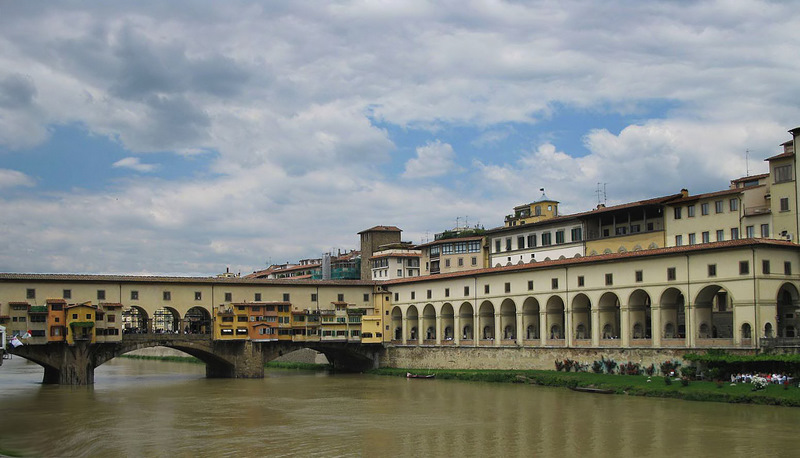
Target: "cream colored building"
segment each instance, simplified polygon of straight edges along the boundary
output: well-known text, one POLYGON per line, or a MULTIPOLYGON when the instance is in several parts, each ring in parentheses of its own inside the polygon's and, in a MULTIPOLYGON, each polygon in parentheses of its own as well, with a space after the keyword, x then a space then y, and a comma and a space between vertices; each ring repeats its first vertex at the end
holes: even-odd
POLYGON ((481 269, 485 267, 484 239, 481 235, 447 238, 442 238, 414 247, 421 251, 420 271, 422 275, 432 275, 481 269))

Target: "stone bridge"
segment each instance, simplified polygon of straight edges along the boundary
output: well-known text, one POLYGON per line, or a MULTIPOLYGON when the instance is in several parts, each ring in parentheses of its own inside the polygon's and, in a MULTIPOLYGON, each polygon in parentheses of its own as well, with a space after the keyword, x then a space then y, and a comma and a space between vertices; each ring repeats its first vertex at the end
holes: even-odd
POLYGON ((348 371, 361 371, 378 366, 384 351, 383 346, 338 342, 294 342, 288 341, 266 342, 236 341, 214 341, 209 334, 126 334, 120 342, 102 343, 77 342, 74 346, 63 343, 50 343, 42 345, 25 345, 12 350, 12 354, 25 358, 44 367, 43 384, 81 385, 94 384, 94 369, 116 357, 138 349, 160 346, 176 349, 198 358, 206 364, 206 376, 210 378, 264 378, 264 364, 278 357, 302 348, 311 348, 324 354, 336 369, 348 371))

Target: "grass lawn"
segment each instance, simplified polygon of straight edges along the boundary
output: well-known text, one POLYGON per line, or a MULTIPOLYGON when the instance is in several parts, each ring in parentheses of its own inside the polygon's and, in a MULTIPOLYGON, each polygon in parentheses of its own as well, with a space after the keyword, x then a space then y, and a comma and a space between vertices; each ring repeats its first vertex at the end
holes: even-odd
POLYGON ((369 372, 380 375, 405 376, 408 371, 419 374, 436 374, 436 379, 515 383, 528 383, 548 386, 581 387, 592 387, 612 390, 619 394, 659 397, 679 398, 688 400, 789 406, 800 407, 800 388, 792 385, 787 389, 780 385, 769 385, 766 389, 759 391, 752 391, 752 384, 740 384, 732 385, 728 382, 717 383, 710 381, 691 381, 688 386, 683 386, 680 380, 673 380, 670 386, 666 384, 663 376, 653 376, 648 383, 648 376, 635 376, 600 374, 587 372, 565 372, 534 370, 525 371, 493 370, 423 370, 392 368, 381 368, 369 372))

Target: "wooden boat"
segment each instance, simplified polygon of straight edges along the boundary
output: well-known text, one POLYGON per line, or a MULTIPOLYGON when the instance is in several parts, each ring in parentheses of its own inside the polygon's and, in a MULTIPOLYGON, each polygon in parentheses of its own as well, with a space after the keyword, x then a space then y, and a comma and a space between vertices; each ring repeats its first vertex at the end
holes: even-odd
POLYGON ((590 393, 603 394, 613 394, 614 390, 589 387, 570 387, 568 388, 574 391, 590 393))
POLYGON ((435 374, 422 375, 418 374, 413 374, 409 372, 407 372, 407 378, 422 379, 431 379, 435 378, 435 374))

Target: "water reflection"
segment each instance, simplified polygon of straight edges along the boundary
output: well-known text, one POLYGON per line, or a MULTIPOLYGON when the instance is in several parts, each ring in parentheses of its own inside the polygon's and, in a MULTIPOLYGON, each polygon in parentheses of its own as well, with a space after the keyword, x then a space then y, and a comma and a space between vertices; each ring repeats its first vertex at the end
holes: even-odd
POLYGON ((385 456, 519 456, 523 455, 668 456, 687 454, 694 456, 783 454, 796 448, 795 426, 800 423, 800 409, 689 402, 673 400, 594 395, 554 388, 431 380, 411 380, 360 375, 334 375, 289 371, 270 371, 264 380, 235 380, 205 379, 203 365, 116 359, 97 370, 95 387, 40 386, 42 370, 17 358, 0 367, 0 450, 32 455, 85 456, 233 456, 349 456, 360 455, 385 456))

